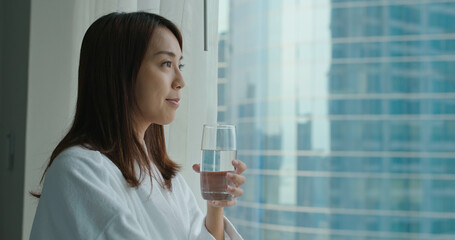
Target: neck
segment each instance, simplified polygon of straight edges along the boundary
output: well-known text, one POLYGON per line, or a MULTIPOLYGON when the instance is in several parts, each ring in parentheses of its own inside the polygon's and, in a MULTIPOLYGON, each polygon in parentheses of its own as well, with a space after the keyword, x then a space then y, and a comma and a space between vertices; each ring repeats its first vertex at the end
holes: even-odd
POLYGON ((145 133, 147 129, 150 125, 152 123, 148 122, 142 120, 144 119, 137 119, 136 117, 135 122, 136 136, 139 142, 142 143, 144 140, 145 133))

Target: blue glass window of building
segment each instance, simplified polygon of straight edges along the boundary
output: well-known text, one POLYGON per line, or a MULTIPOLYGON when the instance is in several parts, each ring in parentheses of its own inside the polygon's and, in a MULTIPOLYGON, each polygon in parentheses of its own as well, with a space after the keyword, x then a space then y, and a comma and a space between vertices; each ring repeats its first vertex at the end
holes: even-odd
POLYGON ((236 226, 245 239, 316 240, 367 240, 455 239, 455 0, 220 0, 219 37, 218 122, 237 124, 238 136, 238 158, 247 163, 245 194, 239 199, 236 207, 226 209, 226 215, 236 226))

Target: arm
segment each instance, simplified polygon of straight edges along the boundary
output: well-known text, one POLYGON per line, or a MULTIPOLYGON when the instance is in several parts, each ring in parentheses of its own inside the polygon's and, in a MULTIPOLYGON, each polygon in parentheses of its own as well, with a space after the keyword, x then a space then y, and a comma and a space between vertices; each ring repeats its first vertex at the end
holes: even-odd
POLYGON ((207 229, 217 240, 220 239, 224 239, 224 211, 223 207, 217 207, 210 205, 212 204, 207 203, 207 213, 205 223, 205 225, 207 229))

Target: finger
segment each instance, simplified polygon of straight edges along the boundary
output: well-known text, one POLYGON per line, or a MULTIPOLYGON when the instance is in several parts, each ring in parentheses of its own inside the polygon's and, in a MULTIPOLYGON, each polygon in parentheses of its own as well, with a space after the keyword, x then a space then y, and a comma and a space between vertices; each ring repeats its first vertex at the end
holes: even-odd
POLYGON ((236 168, 236 173, 240 174, 244 172, 247 168, 247 167, 245 163, 237 159, 236 159, 232 161, 233 166, 236 168))
POLYGON ((193 164, 193 166, 192 167, 195 172, 200 173, 200 164, 193 164))
POLYGON ((236 203, 236 198, 235 198, 231 201, 208 201, 208 204, 212 205, 210 206, 219 207, 230 207, 235 205, 236 203))
POLYGON ((234 182, 236 187, 238 187, 242 186, 245 182, 245 177, 241 175, 228 172, 226 175, 226 179, 232 182, 234 182))
POLYGON ((244 192, 243 189, 230 186, 229 184, 227 187, 226 185, 226 191, 232 194, 236 197, 238 197, 242 196, 244 192))

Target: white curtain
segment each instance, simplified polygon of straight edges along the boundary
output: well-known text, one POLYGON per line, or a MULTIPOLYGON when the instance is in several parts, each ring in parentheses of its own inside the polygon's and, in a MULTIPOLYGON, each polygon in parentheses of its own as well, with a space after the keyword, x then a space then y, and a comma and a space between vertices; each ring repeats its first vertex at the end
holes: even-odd
POLYGON ((74 0, 70 1, 50 0, 41 1, 32 1, 31 12, 29 73, 26 144, 23 239, 28 239, 36 208, 37 201, 29 196, 28 191, 38 189, 38 181, 53 149, 71 123, 74 114, 77 90, 77 72, 80 47, 84 33, 91 23, 101 16, 114 11, 126 12, 137 11, 146 11, 159 14, 171 20, 181 29, 183 37, 184 75, 186 83, 181 104, 174 122, 165 128, 166 140, 170 157, 183 166, 182 173, 199 201, 201 208, 205 211, 205 205, 200 196, 199 183, 199 175, 193 172, 191 168, 192 164, 200 161, 200 147, 203 123, 216 123, 217 105, 217 42, 218 0, 207 0, 207 45, 208 51, 204 51, 204 0, 74 0))

